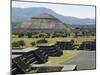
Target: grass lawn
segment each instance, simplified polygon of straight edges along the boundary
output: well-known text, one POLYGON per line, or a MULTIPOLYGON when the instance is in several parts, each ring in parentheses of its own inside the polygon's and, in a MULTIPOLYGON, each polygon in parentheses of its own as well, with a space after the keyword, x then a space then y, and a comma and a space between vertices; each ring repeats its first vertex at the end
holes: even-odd
MULTIPOLYGON (((75 42, 75 44, 79 44, 83 41, 87 41, 86 40, 88 41, 96 39, 95 38, 95 36, 83 37, 79 37, 75 38, 71 36, 67 37, 62 38, 64 37, 52 38, 46 38, 47 41, 48 39, 48 43, 56 43, 57 40, 74 40, 75 42)), ((34 41, 35 42, 40 39, 42 38, 26 38, 28 37, 19 38, 15 37, 17 38, 12 38, 12 42, 15 41, 24 40, 26 45, 24 46, 27 47, 31 47, 31 44, 30 43, 34 41)))
POLYGON ((51 64, 60 64, 69 59, 75 56, 80 52, 78 51, 68 50, 64 50, 63 55, 59 57, 49 57, 49 59, 48 59, 51 64))

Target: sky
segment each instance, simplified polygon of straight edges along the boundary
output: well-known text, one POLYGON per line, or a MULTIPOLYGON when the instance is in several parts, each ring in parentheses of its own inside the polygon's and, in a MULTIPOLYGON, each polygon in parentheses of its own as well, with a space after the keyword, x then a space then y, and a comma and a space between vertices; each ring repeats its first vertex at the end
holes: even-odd
POLYGON ((65 4, 67 5, 63 4, 52 4, 48 3, 50 4, 46 3, 42 3, 28 2, 22 2, 18 1, 20 2, 16 1, 13 1, 12 3, 12 7, 26 8, 33 7, 43 7, 51 9, 55 12, 62 15, 67 16, 71 16, 79 18, 95 18, 95 6, 90 6, 76 5, 71 5, 65 4))

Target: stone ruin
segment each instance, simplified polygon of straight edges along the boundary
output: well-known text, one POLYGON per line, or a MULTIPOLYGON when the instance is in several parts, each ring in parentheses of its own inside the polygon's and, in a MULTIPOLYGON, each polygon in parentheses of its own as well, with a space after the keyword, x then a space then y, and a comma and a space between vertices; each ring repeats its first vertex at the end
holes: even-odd
POLYGON ((52 15, 46 13, 42 13, 44 14, 41 14, 37 16, 33 16, 30 20, 23 22, 19 25, 14 27, 12 31, 14 32, 12 33, 27 33, 25 32, 29 33, 27 32, 34 33, 49 33, 53 32, 58 33, 62 32, 63 33, 67 33, 67 34, 71 33, 71 28, 67 26, 65 26, 67 25, 52 15))
POLYGON ((37 62, 34 62, 34 63, 44 63, 48 61, 47 59, 48 59, 48 55, 46 54, 45 51, 42 50, 37 48, 26 48, 26 49, 22 49, 22 50, 12 50, 12 54, 14 55, 15 54, 16 55, 17 54, 17 55, 23 55, 23 58, 22 58, 24 61, 27 61, 27 63, 31 64, 30 63, 33 63, 31 60, 35 59, 34 60, 37 60, 37 62), (31 58, 33 58, 31 59, 31 58), (34 58, 33 57, 34 57, 34 58), (25 60, 26 59, 26 60, 25 60), (28 59, 28 60, 27 60, 28 59))
POLYGON ((77 66, 75 65, 63 65, 59 64, 57 65, 51 64, 47 64, 43 65, 45 64, 42 64, 38 65, 32 65, 32 67, 38 68, 37 73, 42 73, 51 72, 55 72, 68 71, 72 71, 73 69, 73 71, 77 70, 77 66))
POLYGON ((68 71, 72 71, 77 70, 77 66, 75 65, 61 65, 47 64, 35 64, 29 65, 31 64, 26 64, 26 62, 24 62, 21 58, 23 57, 20 55, 13 55, 12 58, 12 68, 11 72, 12 70, 12 75, 17 74, 29 74, 38 73, 51 72, 55 72, 68 71))
POLYGON ((64 52, 60 49, 54 44, 42 43, 40 44, 39 44, 36 46, 40 49, 45 51, 48 55, 49 56, 61 56, 63 53, 64 52))
POLYGON ((12 66, 11 70, 12 74, 29 74, 36 73, 51 72, 55 72, 66 71, 73 70, 77 70, 77 66, 75 65, 53 65, 49 63, 47 63, 48 61, 48 56, 61 56, 63 53, 64 52, 60 49, 59 49, 57 45, 53 44, 39 44, 38 43, 37 48, 29 48, 17 50, 17 49, 12 50, 12 66))
POLYGON ((21 71, 16 71, 19 70, 18 65, 16 62, 17 60, 20 61, 24 62, 26 65, 39 64, 46 63, 48 60, 48 55, 45 53, 46 52, 37 48, 25 48, 27 49, 17 50, 12 50, 12 65, 13 63, 12 68, 12 73, 13 73, 17 72, 16 73, 21 71), (14 67, 15 65, 15 69, 14 67), (17 66, 17 67, 16 68, 16 66, 17 66))
POLYGON ((37 71, 33 68, 32 68, 30 64, 28 64, 21 59, 22 58, 24 57, 21 55, 17 56, 19 55, 12 55, 12 70, 11 68, 12 75, 17 74, 22 74, 33 73, 37 71))
POLYGON ((74 49, 74 45, 72 41, 64 41, 60 40, 56 42, 56 44, 60 49, 65 50, 73 50, 74 49))
POLYGON ((78 49, 79 50, 96 50, 96 41, 85 41, 83 43, 82 41, 82 45, 81 43, 78 49))

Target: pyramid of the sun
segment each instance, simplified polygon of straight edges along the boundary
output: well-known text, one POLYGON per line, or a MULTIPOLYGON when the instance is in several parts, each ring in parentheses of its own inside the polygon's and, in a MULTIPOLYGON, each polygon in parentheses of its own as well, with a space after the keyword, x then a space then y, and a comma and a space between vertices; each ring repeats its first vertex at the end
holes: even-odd
POLYGON ((64 23, 57 18, 49 14, 45 13, 43 14, 41 14, 37 16, 32 17, 30 20, 23 22, 19 25, 15 27, 15 31, 20 32, 63 32, 70 33, 71 30, 70 27, 69 27, 64 23))

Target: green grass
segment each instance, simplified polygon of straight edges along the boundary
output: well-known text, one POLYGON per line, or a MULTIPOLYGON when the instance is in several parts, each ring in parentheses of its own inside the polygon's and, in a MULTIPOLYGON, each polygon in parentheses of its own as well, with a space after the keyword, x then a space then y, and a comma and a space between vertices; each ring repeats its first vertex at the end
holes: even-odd
MULTIPOLYGON (((49 59, 48 59, 51 64, 60 64, 64 62, 65 61, 66 61, 75 56, 80 52, 75 50, 74 51, 72 50, 64 50, 64 52, 62 56, 56 57, 49 57, 49 59)), ((47 41, 48 39, 48 43, 56 43, 57 40, 74 40, 75 42, 75 44, 79 44, 83 42, 81 41, 88 41, 96 39, 95 38, 95 36, 83 37, 79 37, 75 38, 72 36, 68 36, 70 37, 63 37, 65 38, 61 37, 51 38, 46 38, 47 41)), ((30 43, 34 41, 35 42, 40 39, 42 38, 26 38, 28 37, 19 38, 14 36, 14 38, 12 38, 12 42, 15 41, 24 40, 26 45, 24 46, 27 47, 31 47, 31 44, 30 43)))
MULTIPOLYGON (((75 42, 75 44, 79 44, 83 42, 81 41, 88 41, 96 39, 95 38, 95 36, 83 37, 79 37, 75 38, 71 36, 70 37, 66 37, 62 38, 63 37, 50 38, 46 38, 47 41, 48 39, 48 43, 56 43, 57 40, 74 40, 75 42)), ((12 42, 15 41, 24 40, 26 44, 25 47, 31 47, 31 44, 30 43, 34 41, 35 42, 40 39, 42 38, 29 38, 25 37, 21 38, 15 37, 16 38, 12 38, 12 42)))
POLYGON ((51 64, 60 64, 64 62, 65 61, 66 61, 75 56, 79 53, 79 51, 75 51, 68 50, 64 51, 63 55, 59 57, 49 57, 49 59, 48 59, 51 64))

